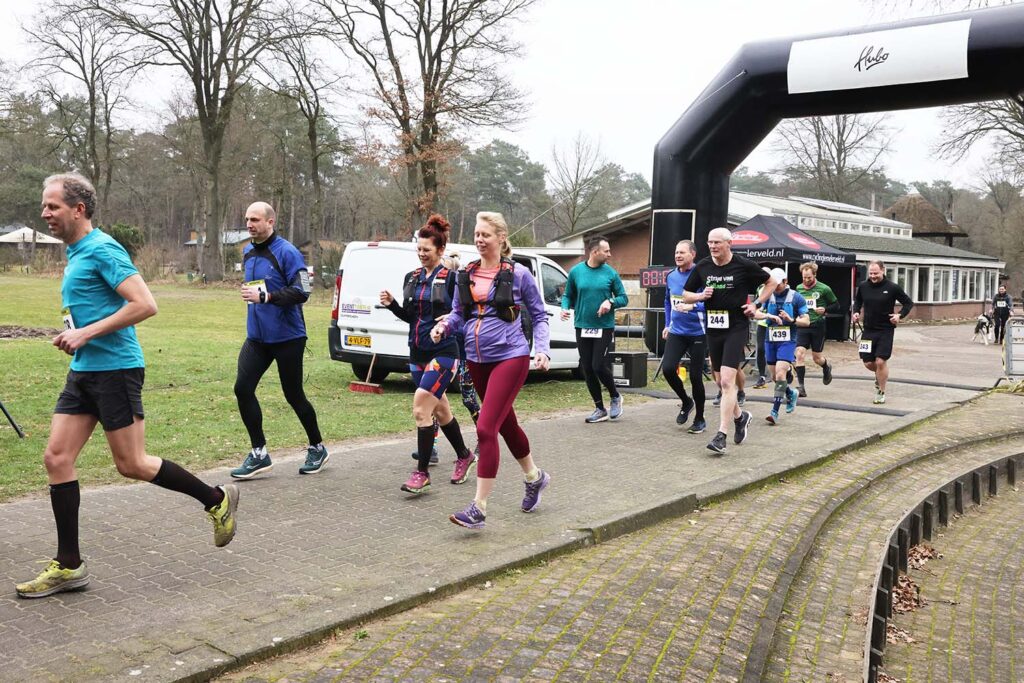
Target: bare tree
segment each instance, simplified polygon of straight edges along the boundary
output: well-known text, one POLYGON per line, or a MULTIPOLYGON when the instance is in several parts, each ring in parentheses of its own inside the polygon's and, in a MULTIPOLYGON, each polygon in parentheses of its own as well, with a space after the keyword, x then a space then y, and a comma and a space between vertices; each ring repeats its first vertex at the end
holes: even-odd
POLYGON ((1019 255, 1022 237, 1019 233, 1019 221, 1013 218, 1018 215, 1024 201, 1021 194, 1024 189, 1024 173, 1018 163, 1002 163, 998 160, 990 163, 981 176, 984 187, 997 210, 997 224, 998 238, 996 245, 1001 260, 1016 260, 1019 255))
POLYGON ((340 151, 343 147, 335 135, 325 136, 325 129, 330 126, 326 105, 326 96, 341 80, 340 76, 331 72, 314 53, 307 36, 303 35, 302 27, 293 27, 289 38, 282 40, 273 51, 277 63, 265 66, 264 70, 271 81, 269 88, 293 101, 305 119, 308 150, 309 171, 314 193, 314 200, 310 216, 309 236, 311 241, 311 263, 315 274, 314 281, 319 282, 322 265, 322 250, 321 241, 324 225, 324 197, 321 168, 322 160, 340 151))
POLYGON ((31 35, 46 35, 50 38, 40 45, 38 54, 28 66, 39 73, 43 82, 41 90, 52 102, 61 120, 65 138, 77 148, 75 156, 80 157, 82 170, 101 192, 100 212, 107 205, 113 176, 114 157, 113 144, 115 111, 126 102, 125 91, 128 83, 146 60, 148 55, 131 45, 127 37, 117 35, 99 15, 73 11, 73 6, 58 6, 56 10, 37 22, 33 28, 25 30, 31 35), (83 94, 81 101, 84 107, 79 107, 76 98, 64 95, 58 78, 67 78, 79 85, 83 94), (82 139, 77 139, 80 130, 82 139))
POLYGON ((149 63, 179 67, 190 83, 202 136, 206 177, 206 234, 201 253, 201 266, 209 279, 223 279, 224 273, 221 228, 224 217, 222 198, 220 194, 223 147, 235 99, 248 74, 266 49, 287 36, 287 31, 276 30, 271 0, 76 0, 81 9, 100 14, 119 35, 136 37, 154 51, 149 63))
POLYGON ((975 146, 986 141, 992 141, 1000 164, 1022 166, 1024 158, 1024 100, 1005 99, 986 102, 981 102, 950 107, 943 112, 944 127, 943 140, 936 147, 936 152, 941 156, 956 161, 960 160, 975 146))
POLYGON ((892 131, 886 124, 889 115, 840 114, 826 117, 814 117, 786 120, 776 129, 775 150, 786 158, 786 173, 812 181, 820 198, 842 202, 849 201, 857 185, 874 172, 883 170, 882 158, 890 150, 892 131))
POLYGON ((551 181, 557 204, 551 216, 559 229, 566 233, 574 233, 597 198, 597 194, 592 191, 599 169, 605 166, 599 144, 583 134, 579 132, 570 145, 561 151, 556 147, 552 149, 553 169, 551 181))
POLYGON ((522 118, 525 104, 522 93, 513 87, 501 68, 519 51, 506 26, 538 0, 315 0, 328 14, 341 39, 363 65, 374 85, 373 97, 379 104, 369 112, 398 133, 399 163, 405 174, 405 187, 410 203, 410 225, 416 225, 435 203, 438 187, 438 165, 453 153, 447 145, 458 125, 507 127, 522 118))

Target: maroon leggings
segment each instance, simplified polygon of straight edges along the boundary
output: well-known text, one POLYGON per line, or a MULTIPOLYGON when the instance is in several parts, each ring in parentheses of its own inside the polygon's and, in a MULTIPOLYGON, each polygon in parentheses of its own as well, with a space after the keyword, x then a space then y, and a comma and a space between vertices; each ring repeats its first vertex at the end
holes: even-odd
POLYGON ((530 360, 527 355, 492 363, 467 362, 475 387, 483 399, 476 427, 479 447, 479 459, 477 476, 483 478, 496 478, 500 453, 497 435, 502 436, 514 457, 519 460, 530 454, 530 445, 527 437, 519 425, 513 407, 514 400, 524 383, 528 373, 530 360))

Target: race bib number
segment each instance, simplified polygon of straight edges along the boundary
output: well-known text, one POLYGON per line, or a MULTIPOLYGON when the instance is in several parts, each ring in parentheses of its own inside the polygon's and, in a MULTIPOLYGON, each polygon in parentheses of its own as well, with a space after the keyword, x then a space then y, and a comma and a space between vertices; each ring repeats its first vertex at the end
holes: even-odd
POLYGON ((860 340, 858 349, 859 353, 869 354, 872 352, 872 348, 873 344, 872 340, 860 340))
POLYGON ((67 330, 72 330, 76 329, 70 309, 68 307, 64 307, 61 312, 63 321, 64 329, 67 330))
POLYGON ((996 302, 996 307, 999 308, 1006 308, 1007 306, 1006 301, 1004 300, 1000 300, 996 302))
POLYGON ((674 308, 685 303, 683 296, 679 295, 671 295, 671 306, 674 308))
POLYGON ((812 311, 818 307, 818 301, 817 297, 807 297, 806 301, 809 311, 812 311))
POLYGON ((310 276, 308 270, 304 269, 299 271, 300 287, 304 294, 310 294, 312 291, 310 276))
POLYGON ((588 328, 581 328, 581 338, 602 338, 603 329, 588 328))
MULTIPOLYGON (((268 292, 264 279, 245 282, 243 286, 255 288, 260 292, 265 294, 268 292)), ((252 305, 253 302, 250 301, 246 304, 252 305)))
POLYGON ((708 327, 714 329, 727 329, 729 326, 729 311, 713 310, 708 312, 708 327))
POLYGON ((791 331, 789 327, 772 327, 768 329, 768 339, 772 342, 787 342, 791 340, 791 331))

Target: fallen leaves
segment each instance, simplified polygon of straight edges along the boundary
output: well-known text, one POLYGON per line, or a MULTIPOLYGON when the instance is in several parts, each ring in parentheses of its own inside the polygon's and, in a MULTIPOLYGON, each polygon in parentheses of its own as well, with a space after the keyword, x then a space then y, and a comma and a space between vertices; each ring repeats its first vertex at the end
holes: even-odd
POLYGON ((905 575, 900 575, 892 591, 893 612, 903 614, 908 613, 916 609, 924 603, 920 595, 920 589, 914 581, 905 575))
POLYGON ((910 548, 908 552, 908 567, 915 570, 920 569, 926 564, 928 560, 942 557, 942 555, 931 546, 925 543, 922 543, 910 548))
POLYGON ((905 630, 898 627, 891 623, 887 623, 886 641, 890 644, 901 643, 913 643, 918 642, 905 630))

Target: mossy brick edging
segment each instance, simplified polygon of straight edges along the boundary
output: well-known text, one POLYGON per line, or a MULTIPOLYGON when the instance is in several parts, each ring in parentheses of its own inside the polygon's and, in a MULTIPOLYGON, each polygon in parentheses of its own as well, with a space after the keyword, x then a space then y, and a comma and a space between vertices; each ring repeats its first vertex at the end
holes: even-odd
MULTIPOLYGON (((383 606, 367 609, 351 616, 286 637, 274 644, 253 649, 238 655, 223 652, 227 661, 200 669, 174 679, 174 683, 199 683, 254 663, 293 652, 320 642, 336 632, 388 617, 427 603, 454 595, 482 582, 498 577, 509 570, 526 567, 637 531, 670 518, 686 514, 710 502, 728 499, 771 482, 782 476, 791 475, 826 463, 838 456, 899 433, 919 423, 960 407, 966 400, 940 409, 924 409, 910 414, 888 429, 855 439, 796 466, 765 474, 753 481, 717 495, 702 498, 690 493, 663 501, 647 509, 576 530, 581 536, 535 553, 437 586, 433 591, 417 593, 396 599, 383 606)), ((765 646, 765 655, 770 644, 774 626, 765 646)), ((775 619, 781 613, 781 601, 775 619)), ((208 643, 207 647, 219 649, 208 643)))
POLYGON ((907 574, 909 549, 925 540, 931 540, 937 525, 949 526, 955 517, 981 506, 987 498, 997 495, 1001 480, 1013 488, 1024 471, 1024 452, 1003 456, 983 465, 973 468, 950 480, 917 503, 892 529, 879 560, 872 591, 874 597, 865 636, 864 653, 864 681, 876 683, 883 660, 888 623, 892 615, 892 590, 900 573, 907 574))
POLYGON ((766 607, 760 616, 758 628, 749 653, 743 680, 753 683, 763 680, 774 635, 792 584, 809 556, 815 542, 827 523, 842 509, 856 497, 886 477, 910 465, 966 447, 1024 436, 1024 428, 998 431, 928 449, 877 469, 861 477, 830 499, 829 503, 818 510, 806 527, 793 553, 791 553, 772 588, 766 607))

